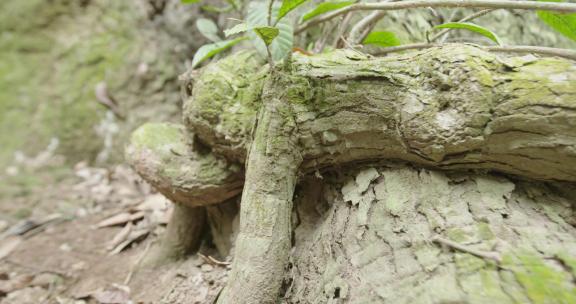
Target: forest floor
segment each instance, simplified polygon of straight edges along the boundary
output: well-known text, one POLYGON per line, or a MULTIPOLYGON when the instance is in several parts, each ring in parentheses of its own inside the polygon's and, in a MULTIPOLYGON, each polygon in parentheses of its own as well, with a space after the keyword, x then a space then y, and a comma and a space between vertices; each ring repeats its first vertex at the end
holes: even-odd
MULTIPOLYGON (((131 169, 121 165, 110 169, 90 167, 79 162, 69 174, 63 173, 56 180, 52 174, 33 173, 37 185, 21 193, 13 193, 14 187, 0 189, 0 304, 78 303, 212 303, 226 280, 227 267, 213 261, 219 258, 208 245, 201 249, 202 254, 192 256, 187 260, 152 269, 141 265, 142 259, 158 241, 158 236, 162 234, 171 211, 171 204, 162 196, 153 192, 131 169)), ((9 185, 26 173, 19 172, 18 168, 9 168, 4 176, 0 176, 0 184, 9 185)))

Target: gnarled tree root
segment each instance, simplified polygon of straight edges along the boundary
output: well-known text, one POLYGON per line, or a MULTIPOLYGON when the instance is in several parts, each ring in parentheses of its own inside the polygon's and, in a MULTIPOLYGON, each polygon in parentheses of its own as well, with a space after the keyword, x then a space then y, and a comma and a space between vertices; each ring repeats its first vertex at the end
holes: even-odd
POLYGON ((290 246, 290 223, 291 197, 299 174, 329 166, 358 161, 397 159, 432 168, 494 170, 540 180, 576 181, 576 67, 572 62, 553 58, 539 59, 532 57, 501 58, 472 46, 450 46, 379 59, 371 59, 352 52, 339 52, 308 57, 295 55, 290 72, 277 71, 269 76, 258 71, 259 67, 248 53, 243 52, 208 66, 194 82, 186 85, 193 87, 192 95, 185 102, 185 121, 188 128, 217 153, 243 163, 247 154, 247 177, 242 199, 240 231, 229 284, 219 299, 219 303, 274 303, 277 299, 290 246), (238 61, 247 63, 239 68, 238 61))
MULTIPOLYGON (((142 126, 133 133, 130 145, 126 148, 126 159, 141 176, 165 196, 175 202, 174 210, 166 232, 159 246, 153 249, 146 259, 144 265, 157 266, 167 262, 183 258, 189 254, 194 252, 200 247, 202 233, 206 227, 206 206, 221 203, 232 198, 240 193, 243 182, 242 173, 239 167, 217 157, 208 151, 204 151, 189 144, 183 127, 175 124, 150 123, 142 126)), ((225 248, 223 253, 227 253, 229 248, 225 248)))

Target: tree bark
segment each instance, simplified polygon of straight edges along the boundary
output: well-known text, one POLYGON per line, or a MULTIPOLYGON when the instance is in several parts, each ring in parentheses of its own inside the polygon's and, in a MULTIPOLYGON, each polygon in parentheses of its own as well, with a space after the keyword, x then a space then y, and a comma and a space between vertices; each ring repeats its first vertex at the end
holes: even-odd
MULTIPOLYGON (((214 153, 225 156, 229 162, 244 162, 247 168, 241 207, 240 227, 229 284, 219 299, 219 303, 272 303, 278 300, 290 249, 292 195, 299 176, 351 164, 390 162, 413 166, 474 174, 469 170, 487 172, 493 176, 503 173, 534 180, 576 182, 576 70, 573 62, 554 58, 539 59, 534 56, 500 57, 472 46, 458 45, 375 59, 350 51, 343 51, 313 56, 295 55, 289 71, 267 72, 250 52, 241 52, 205 67, 186 87, 193 90, 183 106, 187 129, 214 153)), ((533 252, 526 256, 515 252, 528 241, 523 237, 505 239, 514 250, 505 252, 480 246, 451 234, 450 228, 460 227, 460 218, 445 213, 445 206, 434 203, 429 215, 420 216, 418 212, 429 212, 421 207, 408 212, 403 208, 408 196, 423 205, 430 190, 424 183, 450 188, 437 196, 439 201, 451 201, 467 195, 466 189, 456 186, 467 178, 444 180, 421 180, 409 170, 403 173, 382 173, 392 184, 384 184, 381 197, 361 202, 367 188, 361 191, 342 191, 343 200, 358 206, 358 218, 362 226, 383 227, 382 233, 403 234, 404 226, 393 226, 391 219, 371 225, 371 202, 375 200, 393 200, 382 210, 391 214, 395 221, 418 219, 445 223, 430 223, 430 232, 422 227, 415 242, 433 242, 497 264, 505 263, 522 286, 526 287, 525 274, 547 268, 538 264, 538 270, 514 267, 531 263, 533 252)), ((482 233, 501 222, 491 219, 507 207, 502 207, 502 196, 508 197, 514 188, 502 179, 477 181, 475 177, 470 177, 479 188, 480 195, 469 197, 471 204, 485 204, 493 213, 481 211, 466 223, 481 226, 482 233)), ((307 302, 322 302, 345 298, 349 291, 340 281, 309 291, 293 279, 292 287, 287 284, 289 298, 307 302)), ((388 255, 387 247, 397 248, 379 238, 370 240, 375 246, 365 254, 388 255)), ((413 275, 409 264, 397 266, 398 282, 408 286, 419 282, 405 281, 403 275, 413 275)), ((374 170, 355 180, 365 188, 380 177, 381 172, 374 170)), ((345 268, 325 263, 327 273, 322 274, 324 284, 345 268)), ((571 288, 566 275, 553 274, 562 285, 563 295, 571 288)), ((427 247, 421 258, 435 261, 439 254, 427 247)), ((349 221, 332 222, 334 232, 345 231, 349 221)), ((468 287, 460 287, 451 299, 470 299, 461 293, 468 287)), ((454 282, 453 272, 443 272, 443 280, 454 282)), ((568 248, 569 256, 562 263, 572 263, 572 249, 568 248)), ((307 247, 332 245, 315 241, 307 247)), ((398 286, 391 283, 381 297, 398 286)), ((567 233, 573 233, 573 227, 562 225, 567 233)), ((298 267, 311 267, 300 261, 294 261, 298 267)), ((545 214, 555 223, 554 212, 545 214)), ((572 197, 567 197, 563 204, 572 204, 572 197)), ((354 295, 359 299, 382 300, 354 295)), ((435 280, 428 288, 444 282, 435 280)), ((526 191, 528 198, 537 187, 526 191)), ((423 267, 425 273, 437 269, 423 267)), ((330 196, 338 203, 338 194, 330 196)), ((402 238, 394 241, 405 245, 402 238)), ((322 247, 328 253, 333 249, 322 247)))
MULTIPOLYGON (((455 48, 447 47, 383 59, 370 59, 351 52, 296 58, 290 73, 277 73, 272 80, 278 84, 273 94, 265 89, 262 98, 261 120, 256 124, 255 139, 250 145, 247 165, 248 171, 241 207, 240 234, 229 284, 219 301, 224 304, 239 301, 269 303, 276 301, 282 280, 279 274, 286 265, 287 246, 290 222, 289 206, 284 199, 292 190, 296 173, 352 162, 396 159, 443 169, 489 169, 538 179, 576 181, 576 129, 572 126, 576 119, 576 113, 573 100, 576 86, 573 64, 565 60, 524 58, 502 59, 473 47, 461 46, 455 48), (274 143, 297 140, 297 144, 283 146, 282 153, 271 152, 265 158, 261 154, 263 137, 271 148, 274 143), (271 184, 264 186, 282 197, 275 205, 276 197, 268 197, 270 210, 261 206, 266 200, 259 192, 263 178, 271 184), (301 167, 283 167, 286 158, 298 154, 303 160, 301 167), (275 124, 283 125, 288 118, 294 125, 289 136, 276 130, 275 124), (274 187, 278 181, 290 187, 279 190, 274 187), (283 115, 273 105, 289 108, 283 115), (281 230, 264 234, 271 226, 281 230)), ((217 121, 228 119, 227 106, 238 106, 239 100, 226 98, 214 100, 212 85, 225 86, 238 80, 230 69, 225 70, 232 78, 218 75, 223 67, 214 66, 202 75, 187 105, 187 124, 194 131, 196 125, 208 125, 204 113, 217 121), (205 98, 218 105, 222 111, 215 111, 205 98)), ((216 145, 227 155, 243 155, 243 146, 225 144, 227 140, 244 143, 249 137, 248 133, 239 134, 237 126, 231 131, 222 123, 207 134, 200 131, 198 135, 210 145, 216 145)), ((243 105, 255 107, 242 112, 249 113, 257 108, 258 102, 243 100, 243 105)), ((242 88, 236 89, 235 96, 245 96, 242 88)), ((237 61, 223 62, 223 66, 237 61)))
POLYGON ((292 198, 298 175, 298 169, 301 162, 301 157, 296 146, 296 124, 293 119, 291 106, 285 99, 279 98, 277 92, 282 86, 282 82, 270 82, 264 93, 264 103, 258 120, 254 137, 248 154, 246 180, 243 192, 240 219, 240 232, 236 240, 235 256, 233 266, 234 271, 230 275, 229 282, 218 300, 218 303, 240 304, 245 303, 276 303, 291 245, 291 224, 292 198))
MULTIPOLYGON (((290 79, 278 94, 286 96, 286 102, 293 106, 297 130, 298 143, 304 158, 303 169, 307 170, 354 161, 382 159, 398 159, 442 169, 490 169, 537 179, 576 181, 576 154, 574 147, 576 137, 574 95, 576 91, 576 80, 573 62, 554 58, 538 59, 532 55, 521 57, 500 57, 471 46, 460 45, 436 48, 373 60, 354 52, 339 52, 309 57, 295 54, 291 74, 283 76, 290 79)), ((254 64, 238 68, 233 66, 239 59, 246 60, 246 53, 223 60, 210 66, 197 78, 192 95, 185 103, 185 121, 189 129, 195 132, 199 138, 220 153, 238 161, 243 161, 251 128, 242 126, 253 121, 262 101, 260 95, 254 93, 264 80, 254 64), (215 91, 227 93, 214 95, 215 91)))
POLYGON ((323 180, 305 181, 310 187, 303 187, 296 202, 301 223, 295 228, 296 244, 290 260, 292 267, 286 282, 292 282, 284 297, 285 303, 571 303, 575 301, 574 265, 576 254, 576 223, 574 185, 524 181, 496 175, 448 173, 390 164, 386 166, 368 166, 360 169, 347 167, 339 177, 336 171, 325 172, 323 180), (561 188, 572 190, 560 192, 561 188))
POLYGON ((145 259, 144 265, 153 267, 160 266, 166 263, 182 259, 191 254, 196 252, 199 248, 202 240, 201 236, 206 227, 206 212, 205 208, 199 207, 190 207, 180 204, 175 204, 167 229, 159 246, 156 246, 145 259))

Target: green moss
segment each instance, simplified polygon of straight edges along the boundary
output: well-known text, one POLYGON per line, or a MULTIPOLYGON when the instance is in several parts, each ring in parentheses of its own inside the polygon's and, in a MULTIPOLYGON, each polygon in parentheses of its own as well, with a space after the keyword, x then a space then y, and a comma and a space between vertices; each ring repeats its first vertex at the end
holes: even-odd
POLYGON ((138 148, 158 149, 166 145, 173 145, 175 144, 184 145, 183 141, 184 139, 182 126, 168 123, 148 123, 143 125, 134 131, 131 138, 131 144, 138 148))
POLYGON ((566 252, 562 252, 562 253, 557 254, 557 258, 567 267, 568 267, 570 271, 571 271, 575 281, 576 281, 576 257, 571 256, 567 253, 566 252))
POLYGON ((446 231, 446 234, 450 240, 457 242, 463 242, 468 241, 470 237, 468 233, 462 229, 460 228, 451 228, 446 231))
POLYGON ((491 240, 495 238, 495 236, 491 229, 489 224, 484 222, 478 222, 477 225, 478 233, 481 239, 484 240, 491 240))
POLYGON ((464 253, 455 253, 455 263, 457 267, 458 273, 468 274, 471 273, 475 273, 481 269, 487 266, 486 261, 470 254, 464 253))
POLYGON ((576 303, 576 288, 573 283, 571 274, 567 272, 553 268, 545 263, 543 258, 532 253, 522 253, 514 255, 510 254, 504 256, 503 267, 512 270, 517 280, 524 288, 531 301, 536 304, 543 303, 576 303))
POLYGON ((241 51, 205 67, 200 75, 194 83, 193 97, 186 101, 184 105, 184 116, 204 121, 214 125, 223 133, 223 137, 234 138, 243 138, 250 130, 260 104, 260 96, 264 80, 267 74, 265 69, 261 69, 262 63, 256 53, 248 51, 241 51))
POLYGON ((97 0, 98 5, 81 6, 78 1, 59 0, 53 1, 30 0, 26 1, 3 1, 0 5, 0 26, 3 30, 0 34, 0 63, 0 143, 0 168, 11 162, 13 150, 22 150, 28 154, 34 154, 45 148, 51 138, 56 137, 60 139, 59 151, 71 161, 94 158, 102 147, 102 140, 95 128, 103 116, 104 108, 95 101, 94 88, 98 82, 105 81, 112 85, 121 83, 126 69, 120 69, 138 48, 139 37, 135 36, 133 25, 137 23, 137 17, 128 3, 106 0, 97 0))
POLYGON ((573 95, 576 94, 576 88, 573 84, 573 81, 567 81, 571 69, 571 65, 567 65, 565 61, 553 58, 544 58, 528 65, 520 67, 513 71, 506 74, 506 78, 500 79, 506 83, 498 88, 501 95, 507 95, 512 91, 517 98, 505 104, 504 110, 518 108, 522 108, 528 105, 548 105, 553 106, 569 104, 573 95), (557 93, 556 98, 550 98, 550 91, 557 93), (546 77, 542 75, 555 75, 552 77, 546 77))

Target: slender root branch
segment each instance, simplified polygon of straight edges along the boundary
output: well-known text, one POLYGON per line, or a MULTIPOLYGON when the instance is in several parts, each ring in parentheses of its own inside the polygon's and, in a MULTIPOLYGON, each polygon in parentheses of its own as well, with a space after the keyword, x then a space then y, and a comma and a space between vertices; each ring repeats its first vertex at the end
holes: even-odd
POLYGON ((501 257, 499 253, 493 252, 487 252, 476 250, 449 240, 443 238, 439 236, 433 236, 432 241, 441 245, 449 247, 453 249, 473 255, 480 258, 494 261, 497 263, 501 263, 501 257))
POLYGON ((198 254, 199 256, 208 263, 213 265, 220 266, 227 266, 231 264, 228 262, 226 262, 220 261, 210 256, 207 256, 203 254, 199 253, 198 254))

